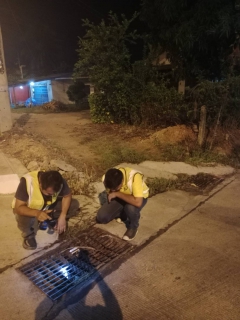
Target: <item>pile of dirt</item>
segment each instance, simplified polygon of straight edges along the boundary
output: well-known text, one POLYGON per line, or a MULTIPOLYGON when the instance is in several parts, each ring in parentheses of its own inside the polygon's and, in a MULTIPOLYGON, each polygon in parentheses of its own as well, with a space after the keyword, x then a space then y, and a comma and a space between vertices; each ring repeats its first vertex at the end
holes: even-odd
POLYGON ((197 140, 197 136, 190 127, 188 127, 184 125, 178 125, 176 126, 168 127, 164 129, 158 131, 151 135, 150 140, 153 141, 157 141, 158 143, 165 144, 175 144, 180 143, 184 141, 195 141, 197 140))

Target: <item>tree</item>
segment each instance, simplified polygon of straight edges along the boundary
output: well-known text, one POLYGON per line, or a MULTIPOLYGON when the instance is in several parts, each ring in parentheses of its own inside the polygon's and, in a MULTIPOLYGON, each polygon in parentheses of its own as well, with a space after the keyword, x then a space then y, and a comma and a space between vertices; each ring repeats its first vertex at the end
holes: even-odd
POLYGON ((132 19, 128 20, 122 15, 121 20, 114 14, 110 12, 108 23, 101 21, 100 25, 95 25, 84 19, 84 25, 87 30, 85 37, 79 39, 79 50, 78 48, 79 60, 75 65, 74 74, 75 79, 81 76, 88 76, 95 89, 95 93, 91 95, 89 100, 92 118, 96 122, 132 122, 133 110, 136 106, 136 101, 133 101, 133 90, 134 82, 131 63, 130 62, 130 55, 126 42, 133 43, 137 36, 135 31, 131 32, 128 31, 130 23, 136 18, 137 14, 133 15, 132 19))
POLYGON ((186 109, 182 96, 178 94, 174 88, 168 89, 168 83, 161 77, 153 66, 150 59, 142 60, 131 64, 129 50, 128 52, 127 42, 133 42, 138 37, 136 32, 128 32, 130 23, 136 18, 136 13, 131 20, 126 20, 123 15, 121 22, 115 14, 110 14, 108 25, 103 20, 99 25, 95 25, 86 20, 84 24, 87 28, 87 32, 84 38, 79 40, 79 59, 75 66, 74 78, 77 79, 82 76, 88 76, 95 89, 95 93, 89 96, 89 100, 91 116, 94 122, 128 123, 133 124, 137 124, 141 123, 154 126, 161 124, 165 125, 182 122, 186 114, 186 109))
POLYGON ((240 29, 240 22, 238 0, 173 0, 143 0, 142 7, 141 18, 148 24, 150 31, 149 41, 157 53, 159 48, 162 52, 166 51, 169 55, 173 68, 181 79, 187 75, 193 75, 200 78, 213 79, 220 79, 230 72, 235 71, 228 66, 233 63, 227 58, 239 47, 238 36, 240 29))
POLYGON ((83 98, 85 98, 87 95, 86 87, 82 81, 78 80, 76 80, 73 84, 68 87, 67 94, 70 101, 73 101, 77 104, 75 105, 80 105, 81 102, 83 98))

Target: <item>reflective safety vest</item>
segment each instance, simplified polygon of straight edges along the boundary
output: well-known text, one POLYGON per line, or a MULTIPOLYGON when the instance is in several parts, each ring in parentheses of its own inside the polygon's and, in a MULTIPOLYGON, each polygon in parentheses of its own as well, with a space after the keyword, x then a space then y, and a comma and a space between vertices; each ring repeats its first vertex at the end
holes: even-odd
MULTIPOLYGON (((28 193, 29 198, 27 204, 28 207, 32 209, 42 210, 44 206, 44 199, 40 189, 38 174, 39 171, 33 171, 28 173, 23 176, 26 180, 27 193, 28 193)), ((56 202, 58 196, 61 191, 62 187, 62 185, 60 189, 60 190, 52 195, 52 198, 50 202, 49 200, 48 206, 55 202, 56 202)), ((12 203, 12 208, 14 208, 16 199, 15 197, 12 203)), ((44 208, 47 209, 47 207, 44 208)))
MULTIPOLYGON (((142 176, 142 180, 141 185, 137 186, 141 190, 143 199, 144 198, 147 198, 149 195, 149 189, 145 183, 144 180, 143 175, 141 172, 128 167, 124 167, 126 168, 116 168, 121 171, 123 175, 123 184, 120 190, 120 192, 131 195, 132 193, 133 195, 133 185, 135 177, 136 174, 140 174, 142 176)), ((104 183, 105 176, 106 175, 103 175, 102 180, 104 183)), ((106 189, 107 193, 109 193, 110 189, 106 189)))
POLYGON ((117 168, 123 173, 124 179, 124 184, 122 188, 124 189, 120 191, 128 191, 124 187, 125 184, 129 190, 129 191, 131 195, 133 191, 133 187, 134 179, 136 174, 140 174, 142 177, 142 181, 143 197, 146 198, 148 197, 149 193, 149 189, 145 183, 144 181, 142 172, 138 171, 128 167, 124 167, 126 168, 117 168))

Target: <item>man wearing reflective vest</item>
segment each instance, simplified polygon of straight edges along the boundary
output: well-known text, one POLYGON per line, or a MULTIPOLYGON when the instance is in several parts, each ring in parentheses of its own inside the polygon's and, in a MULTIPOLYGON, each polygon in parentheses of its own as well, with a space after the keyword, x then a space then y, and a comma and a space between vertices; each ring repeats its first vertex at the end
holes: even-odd
POLYGON ((71 192, 67 183, 58 171, 33 171, 24 175, 21 179, 12 204, 13 211, 15 215, 18 224, 18 228, 22 231, 23 243, 23 247, 26 249, 33 250, 37 248, 37 245, 35 237, 38 229, 38 224, 57 219, 55 227, 59 234, 66 230, 66 216, 71 210, 77 210, 75 203, 75 209, 71 204, 72 197, 71 192))
POLYGON ((140 215, 141 209, 146 205, 149 194, 149 190, 143 179, 143 174, 140 172, 128 167, 124 168, 110 168, 103 177, 103 183, 106 190, 105 194, 107 198, 103 198, 103 192, 100 196, 100 201, 102 205, 97 214, 96 222, 105 224, 116 218, 118 222, 124 222, 127 228, 127 230, 122 238, 128 242, 134 239, 138 231, 140 215))

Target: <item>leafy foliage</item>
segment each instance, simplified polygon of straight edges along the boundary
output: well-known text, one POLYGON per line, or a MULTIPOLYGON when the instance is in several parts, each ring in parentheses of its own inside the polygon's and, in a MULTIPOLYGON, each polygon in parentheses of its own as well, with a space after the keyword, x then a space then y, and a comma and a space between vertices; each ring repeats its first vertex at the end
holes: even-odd
POLYGON ((171 125, 175 125, 186 121, 187 113, 187 106, 184 101, 184 97, 178 93, 176 89, 172 87, 168 88, 165 82, 163 80, 157 83, 150 82, 146 85, 142 94, 141 105, 141 113, 142 121, 144 124, 156 126, 157 125, 166 126, 171 125))
POLYGON ((109 25, 102 21, 99 25, 95 25, 86 20, 84 22, 87 32, 84 38, 79 40, 79 59, 75 66, 75 78, 88 75, 95 88, 95 93, 90 95, 89 99, 91 115, 93 121, 99 123, 107 122, 114 123, 124 123, 137 124, 141 123, 154 125, 165 124, 172 124, 177 122, 181 122, 184 117, 184 108, 183 99, 174 88, 168 90, 167 83, 159 77, 158 71, 154 69, 150 60, 138 61, 131 65, 130 56, 127 46, 127 42, 132 43, 138 37, 136 32, 128 32, 129 25, 137 17, 136 13, 131 20, 126 20, 123 15, 121 23, 115 14, 109 14, 109 25))
POLYGON ((198 105, 206 105, 208 114, 208 125, 214 124, 219 115, 219 120, 222 125, 224 122, 228 121, 232 118, 239 119, 240 115, 240 80, 240 76, 237 77, 231 77, 223 81, 219 82, 204 81, 200 83, 195 87, 191 90, 190 90, 186 99, 190 99, 190 101, 196 101, 198 105))
POLYGON ((229 72, 229 66, 227 66, 228 57, 235 47, 239 47, 238 39, 236 37, 240 30, 240 25, 239 12, 235 6, 235 1, 223 0, 198 0, 194 1, 186 0, 143 0, 141 17, 148 25, 150 29, 149 41, 153 46, 156 53, 167 51, 176 72, 178 73, 179 77, 184 77, 187 73, 202 78, 213 79, 217 78, 220 79, 225 74, 229 72))
POLYGON ((86 88, 83 82, 79 80, 76 80, 73 84, 68 87, 67 94, 70 101, 74 101, 77 105, 81 102, 83 98, 87 96, 87 93, 86 88))
POLYGON ((132 43, 137 37, 136 32, 128 32, 129 24, 136 18, 137 14, 134 14, 133 19, 127 20, 123 15, 120 22, 115 14, 110 13, 109 18, 109 22, 107 25, 104 20, 99 25, 95 25, 86 20, 84 22, 84 26, 88 29, 84 38, 79 40, 79 59, 75 66, 75 71, 74 75, 76 78, 80 76, 89 76, 91 82, 94 86, 96 91, 89 99, 92 118, 94 122, 104 122, 108 121, 117 122, 130 122, 132 111, 132 83, 133 83, 130 59, 130 55, 126 45, 126 41, 132 43))

